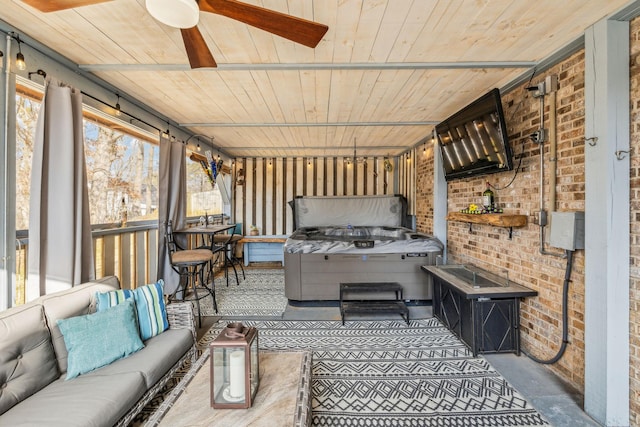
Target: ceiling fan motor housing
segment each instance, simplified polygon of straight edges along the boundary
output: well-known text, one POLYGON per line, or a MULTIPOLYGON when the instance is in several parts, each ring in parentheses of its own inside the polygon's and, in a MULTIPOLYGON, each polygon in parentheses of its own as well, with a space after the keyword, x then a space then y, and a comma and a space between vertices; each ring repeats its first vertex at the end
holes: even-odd
POLYGON ((197 26, 199 19, 199 8, 195 0, 146 0, 146 8, 150 15, 160 22, 169 26, 176 28, 191 28, 197 26))

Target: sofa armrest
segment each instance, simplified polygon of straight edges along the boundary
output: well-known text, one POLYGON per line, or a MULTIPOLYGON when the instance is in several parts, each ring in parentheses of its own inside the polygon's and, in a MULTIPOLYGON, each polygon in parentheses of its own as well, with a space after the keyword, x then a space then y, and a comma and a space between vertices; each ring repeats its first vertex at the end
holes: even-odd
POLYGON ((196 328, 195 321, 195 317, 193 311, 193 305, 189 302, 175 302, 166 305, 166 309, 169 326, 170 329, 181 329, 186 328, 191 330, 195 344, 197 342, 196 328))

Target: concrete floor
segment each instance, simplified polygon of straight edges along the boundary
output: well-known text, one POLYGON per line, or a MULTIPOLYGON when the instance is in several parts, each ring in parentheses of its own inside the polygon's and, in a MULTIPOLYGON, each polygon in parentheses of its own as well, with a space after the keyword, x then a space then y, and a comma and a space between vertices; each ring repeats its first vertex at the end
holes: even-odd
MULTIPOLYGON (((601 426, 582 411, 582 395, 558 378, 548 369, 544 366, 536 363, 524 355, 519 357, 514 354, 488 354, 483 356, 517 390, 522 394, 533 407, 537 410, 554 426, 558 427, 601 426)), ((288 306, 283 316, 283 320, 340 320, 339 305, 335 304, 311 304, 303 306, 288 306)), ((411 319, 427 318, 432 316, 431 305, 422 305, 420 306, 409 306, 411 319)), ((206 332, 220 317, 204 317, 202 327, 199 331, 199 337, 206 332)), ((375 320, 375 316, 357 317, 358 320, 375 320)))

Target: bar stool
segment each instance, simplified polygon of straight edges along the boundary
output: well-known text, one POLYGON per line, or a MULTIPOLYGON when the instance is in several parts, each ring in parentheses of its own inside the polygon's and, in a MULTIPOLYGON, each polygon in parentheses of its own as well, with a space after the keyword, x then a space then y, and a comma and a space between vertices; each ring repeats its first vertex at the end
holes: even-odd
POLYGON ((196 302, 198 313, 199 327, 202 327, 201 316, 200 299, 204 298, 208 295, 212 296, 214 311, 218 313, 217 304, 215 294, 215 284, 212 280, 212 287, 208 287, 204 279, 205 270, 207 270, 207 278, 212 277, 212 261, 214 256, 212 251, 208 249, 195 249, 187 250, 180 247, 175 241, 172 228, 172 221, 167 221, 165 229, 165 236, 169 257, 169 261, 172 267, 180 276, 180 282, 178 287, 174 293, 170 296, 170 300, 176 299, 177 290, 182 290, 182 300, 192 300, 196 302), (198 288, 203 288, 208 292, 202 295, 198 295, 198 288), (190 288, 194 295, 190 298, 187 297, 187 292, 190 288), (200 280, 200 286, 198 286, 198 277, 200 280))
MULTIPOLYGON (((235 226, 231 229, 231 233, 216 235, 213 236, 213 242, 212 249, 214 252, 218 252, 224 254, 224 260, 223 258, 225 272, 226 284, 228 287, 229 283, 228 267, 230 265, 233 269, 237 285, 239 285, 238 275, 234 260, 236 259, 232 251, 234 245, 243 237, 236 233, 239 227, 235 226)), ((241 265, 243 276, 245 279, 244 270, 241 265)))

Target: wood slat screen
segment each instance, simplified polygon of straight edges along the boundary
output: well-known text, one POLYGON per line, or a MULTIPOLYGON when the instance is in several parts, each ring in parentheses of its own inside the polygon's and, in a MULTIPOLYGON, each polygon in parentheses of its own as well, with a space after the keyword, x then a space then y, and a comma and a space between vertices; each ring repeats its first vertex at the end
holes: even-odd
POLYGON ((294 228, 292 211, 287 203, 298 196, 380 195, 397 194, 405 195, 409 201, 409 213, 413 212, 414 203, 410 199, 415 193, 415 161, 401 161, 396 158, 390 158, 394 168, 390 173, 384 167, 385 157, 368 157, 362 162, 348 164, 344 157, 293 157, 289 158, 236 158, 232 167, 233 179, 233 201, 235 221, 243 224, 243 231, 246 235, 251 225, 257 226, 261 235, 290 234, 294 228), (238 179, 241 170, 244 177, 241 185, 238 179))

